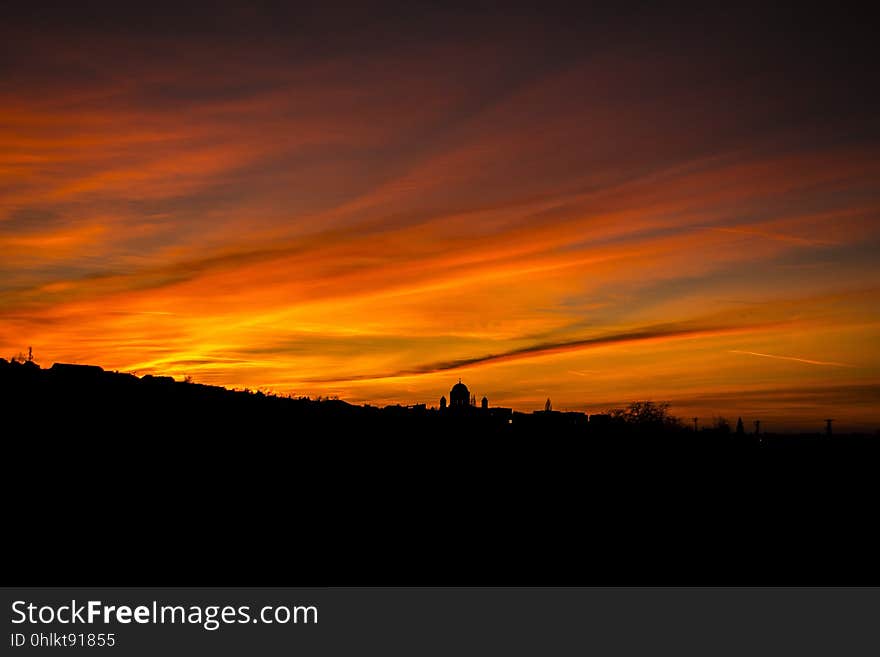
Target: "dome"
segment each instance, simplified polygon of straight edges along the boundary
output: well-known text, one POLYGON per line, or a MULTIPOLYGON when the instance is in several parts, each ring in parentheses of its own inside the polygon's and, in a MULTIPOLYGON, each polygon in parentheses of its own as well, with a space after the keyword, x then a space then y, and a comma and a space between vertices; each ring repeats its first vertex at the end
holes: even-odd
POLYGON ((470 404, 470 392, 466 385, 465 385, 460 381, 453 386, 450 392, 450 406, 466 406, 470 404))

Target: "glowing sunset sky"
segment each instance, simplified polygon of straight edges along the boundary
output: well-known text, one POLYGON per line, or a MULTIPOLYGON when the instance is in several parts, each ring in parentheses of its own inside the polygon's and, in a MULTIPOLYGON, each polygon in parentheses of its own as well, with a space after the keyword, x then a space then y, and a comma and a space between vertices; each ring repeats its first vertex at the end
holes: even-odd
POLYGON ((831 20, 797 20, 787 13, 596 11, 472 11, 418 7, 299 9, 125 10, 68 3, 12 17, 0 27, 5 52, 0 64, 0 356, 33 348, 39 363, 80 362, 126 371, 192 376, 197 382, 308 395, 335 395, 356 403, 436 403, 459 377, 493 404, 533 410, 551 396, 555 408, 596 412, 637 399, 670 400, 676 415, 762 419, 769 428, 817 428, 830 416, 843 428, 875 430, 880 424, 880 175, 877 87, 867 33, 831 20))

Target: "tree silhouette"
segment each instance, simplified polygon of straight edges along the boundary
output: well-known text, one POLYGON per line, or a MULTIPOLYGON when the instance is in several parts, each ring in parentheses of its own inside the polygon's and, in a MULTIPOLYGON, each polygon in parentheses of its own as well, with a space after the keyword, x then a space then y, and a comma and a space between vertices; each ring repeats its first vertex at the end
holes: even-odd
POLYGON ((656 429, 664 428, 671 429, 680 428, 681 420, 672 415, 669 411, 670 406, 669 402, 660 402, 645 401, 641 402, 634 402, 624 409, 615 409, 610 412, 611 417, 636 427, 656 429))

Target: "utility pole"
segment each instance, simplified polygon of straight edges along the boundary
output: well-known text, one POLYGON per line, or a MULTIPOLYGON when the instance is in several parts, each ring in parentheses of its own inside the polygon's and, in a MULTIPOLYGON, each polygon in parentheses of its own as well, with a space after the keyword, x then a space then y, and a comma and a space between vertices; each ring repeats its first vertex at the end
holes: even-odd
POLYGON ((693 417, 694 428, 694 432, 697 433, 698 429, 698 417, 693 417))
POLYGON ((761 422, 760 420, 756 420, 754 421, 755 431, 755 436, 760 435, 760 428, 761 422))
POLYGON ((832 434, 832 425, 833 419, 825 419, 826 427, 826 436, 831 436, 832 434))

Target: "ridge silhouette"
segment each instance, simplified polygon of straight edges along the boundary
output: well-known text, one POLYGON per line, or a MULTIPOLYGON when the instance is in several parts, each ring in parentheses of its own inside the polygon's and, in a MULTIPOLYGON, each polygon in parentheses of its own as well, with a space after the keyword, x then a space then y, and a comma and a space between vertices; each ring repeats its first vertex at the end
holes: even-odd
POLYGON ((125 432, 130 435, 158 429, 162 434, 212 432, 216 435, 246 429, 286 427, 292 433, 333 430, 352 430, 355 436, 378 430, 370 437, 445 434, 453 428, 457 435, 523 437, 567 436, 618 441, 617 447, 630 440, 662 440, 665 448, 736 450, 748 447, 804 449, 821 443, 824 450, 857 447, 864 450, 873 447, 876 437, 866 434, 834 434, 832 442, 819 439, 832 437, 827 419, 821 432, 796 434, 769 434, 758 429, 747 435, 739 417, 733 442, 728 421, 719 417, 712 426, 698 427, 697 418, 692 418, 693 428, 670 413, 668 402, 633 402, 625 408, 591 414, 553 410, 549 397, 541 410, 528 413, 491 405, 485 395, 479 403, 461 379, 450 389, 448 407, 445 395, 440 398, 438 409, 424 404, 377 406, 367 404, 360 406, 336 399, 282 396, 195 383, 188 379, 176 382, 172 377, 111 372, 94 365, 58 363, 42 369, 30 355, 9 361, 0 358, 0 393, 7 407, 20 410, 9 419, 28 417, 43 430, 58 424, 71 431, 79 421, 91 421, 82 427, 95 434, 125 432))
POLYGON ((270 585, 385 584, 805 584, 880 583, 872 519, 878 439, 868 435, 756 435, 724 425, 693 430, 669 414, 665 404, 642 402, 617 412, 589 416, 546 409, 526 414, 479 404, 462 383, 447 408, 354 406, 343 401, 298 399, 235 391, 162 377, 112 373, 95 366, 56 364, 45 370, 33 362, 0 361, 0 393, 7 460, 8 527, 15 528, 10 562, 51 582, 112 582, 108 575, 124 573, 127 583, 223 584, 270 585))

